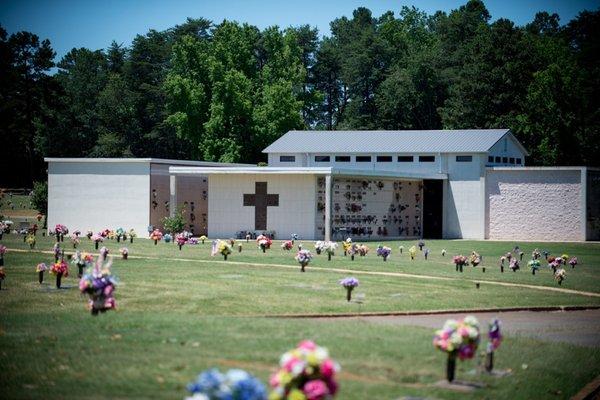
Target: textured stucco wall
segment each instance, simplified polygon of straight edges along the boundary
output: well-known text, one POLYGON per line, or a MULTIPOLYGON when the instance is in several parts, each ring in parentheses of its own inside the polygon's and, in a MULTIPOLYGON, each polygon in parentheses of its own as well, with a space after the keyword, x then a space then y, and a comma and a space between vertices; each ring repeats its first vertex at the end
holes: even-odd
POLYGON ((71 231, 80 230, 85 233, 89 229, 96 231, 107 228, 114 229, 121 227, 125 229, 134 229, 140 234, 145 233, 149 219, 149 182, 150 178, 149 163, 113 162, 50 162, 48 169, 48 227, 52 230, 57 223, 65 224, 71 231))
POLYGON ((581 171, 556 169, 537 170, 533 169, 497 170, 488 169, 486 186, 487 198, 487 235, 488 239, 515 240, 580 241, 585 239, 582 221, 582 200, 581 171))
POLYGON ((243 195, 255 193, 255 182, 267 182, 267 193, 279 195, 279 207, 268 207, 267 216, 267 230, 272 230, 276 232, 276 238, 289 238, 293 232, 298 234, 301 239, 313 239, 315 234, 315 218, 316 206, 315 202, 316 180, 315 175, 282 175, 270 174, 266 175, 250 174, 213 174, 208 177, 208 237, 230 238, 239 230, 254 230, 254 215, 255 207, 243 206, 243 195))

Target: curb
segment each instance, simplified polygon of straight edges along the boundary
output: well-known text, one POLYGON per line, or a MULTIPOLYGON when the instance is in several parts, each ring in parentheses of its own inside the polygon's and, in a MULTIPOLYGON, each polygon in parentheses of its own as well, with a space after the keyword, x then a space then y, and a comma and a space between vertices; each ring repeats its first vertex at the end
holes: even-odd
POLYGON ((592 400, 600 398, 600 376, 599 376, 585 386, 576 394, 570 400, 592 400))
MULTIPOLYGON (((589 310, 599 310, 600 306, 540 306, 536 307, 518 307, 496 308, 463 309, 445 310, 406 311, 378 312, 350 313, 307 314, 278 314, 264 315, 261 317, 270 318, 275 318, 306 319, 311 318, 315 319, 328 318, 346 318, 369 317, 394 316, 411 316, 436 315, 474 313, 491 313, 514 312, 530 311, 531 312, 552 312, 559 311, 563 312, 589 310)), ((600 376, 598 384, 600 385, 600 376)))

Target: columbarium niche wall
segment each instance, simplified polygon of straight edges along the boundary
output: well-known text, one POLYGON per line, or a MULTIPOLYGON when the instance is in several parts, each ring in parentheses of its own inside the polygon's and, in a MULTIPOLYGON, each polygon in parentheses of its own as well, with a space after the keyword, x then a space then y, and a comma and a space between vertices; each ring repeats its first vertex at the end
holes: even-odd
MULTIPOLYGON (((342 240, 348 237, 356 239, 412 238, 421 237, 422 231, 422 181, 380 179, 334 178, 332 185, 331 223, 332 229, 332 240, 342 240)), ((316 218, 317 236, 323 236, 325 232, 325 178, 321 177, 317 179, 317 196, 316 200, 317 208, 316 218)))

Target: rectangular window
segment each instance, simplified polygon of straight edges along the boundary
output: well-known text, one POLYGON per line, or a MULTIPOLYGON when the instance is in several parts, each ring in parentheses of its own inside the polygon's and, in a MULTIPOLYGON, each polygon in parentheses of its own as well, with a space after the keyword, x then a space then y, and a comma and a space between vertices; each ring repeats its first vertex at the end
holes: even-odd
POLYGON ((356 156, 356 162, 371 162, 371 156, 356 156))
POLYGON ((336 156, 335 159, 336 162, 349 162, 351 161, 351 157, 349 156, 336 156))
POLYGON ((509 160, 510 164, 515 164, 515 158, 511 157, 510 158, 509 160))
POLYGON ((329 162, 330 160, 330 156, 315 156, 315 162, 329 162))
POLYGON ((392 156, 377 156, 377 162, 392 162, 392 156))
POLYGON ((414 157, 412 156, 398 156, 398 162, 412 162, 414 161, 414 157))
POLYGON ((280 162, 295 162, 295 156, 286 155, 282 155, 281 157, 280 155, 280 162))
POLYGON ((497 156, 495 158, 495 163, 501 163, 501 157, 497 156))
POLYGON ((434 162, 435 160, 435 156, 419 156, 419 162, 434 162))
POLYGON ((522 162, 521 158, 516 158, 516 164, 521 165, 522 163, 522 162))
POLYGON ((488 156, 488 163, 493 163, 494 161, 494 157, 492 156, 488 156))
POLYGON ((472 156, 470 155, 458 155, 460 156, 456 156, 456 162, 472 162, 472 156))
POLYGON ((502 163, 507 164, 508 162, 508 157, 503 157, 502 159, 502 163))

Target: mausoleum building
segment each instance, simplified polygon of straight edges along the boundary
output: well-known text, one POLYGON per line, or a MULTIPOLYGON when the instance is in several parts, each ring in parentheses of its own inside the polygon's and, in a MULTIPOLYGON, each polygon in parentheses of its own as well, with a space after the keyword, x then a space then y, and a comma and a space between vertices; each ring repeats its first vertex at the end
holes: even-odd
POLYGON ((59 223, 81 230, 123 227, 144 231, 147 225, 160 226, 163 216, 173 215, 177 207, 183 209, 190 231, 212 237, 228 238, 243 235, 247 232, 269 232, 277 238, 288 238, 294 233, 305 239, 337 239, 374 240, 404 238, 450 238, 516 240, 597 240, 600 235, 599 170, 583 167, 525 167, 527 152, 508 129, 476 130, 394 131, 290 131, 265 149, 268 159, 267 167, 187 161, 140 159, 45 159, 49 164, 49 226, 59 223), (92 193, 70 189, 78 182, 94 188, 92 193), (107 193, 110 198, 100 202, 103 193, 107 193))

